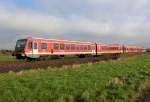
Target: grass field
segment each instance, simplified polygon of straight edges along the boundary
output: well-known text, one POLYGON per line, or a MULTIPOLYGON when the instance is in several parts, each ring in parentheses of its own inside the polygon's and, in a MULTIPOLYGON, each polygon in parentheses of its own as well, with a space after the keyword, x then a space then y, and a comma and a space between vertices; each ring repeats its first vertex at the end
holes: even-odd
POLYGON ((0 61, 16 61, 15 57, 11 56, 11 54, 4 54, 0 53, 0 61))
POLYGON ((97 63, 91 63, 78 65, 68 66, 63 66, 63 68, 52 68, 54 69, 49 68, 45 70, 43 69, 34 70, 18 72, 18 73, 11 72, 3 74, 0 74, 0 102, 119 102, 134 101, 135 97, 137 97, 141 91, 147 87, 150 83, 150 54, 146 54, 130 58, 121 60, 105 62, 97 63))

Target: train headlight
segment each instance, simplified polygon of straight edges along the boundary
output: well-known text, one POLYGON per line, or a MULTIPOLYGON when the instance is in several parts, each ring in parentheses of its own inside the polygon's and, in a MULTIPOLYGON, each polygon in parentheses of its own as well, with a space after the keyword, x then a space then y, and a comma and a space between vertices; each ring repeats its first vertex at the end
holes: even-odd
POLYGON ((25 56, 25 54, 23 53, 21 53, 21 56, 25 56))

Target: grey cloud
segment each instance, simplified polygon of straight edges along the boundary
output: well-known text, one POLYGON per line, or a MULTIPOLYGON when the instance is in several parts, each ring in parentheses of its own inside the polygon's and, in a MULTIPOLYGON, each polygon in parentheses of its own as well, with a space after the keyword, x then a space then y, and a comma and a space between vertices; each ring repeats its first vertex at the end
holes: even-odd
POLYGON ((59 39, 82 40, 95 42, 112 43, 127 43, 138 44, 143 45, 147 47, 150 46, 149 40, 150 34, 149 25, 150 27, 149 18, 149 0, 115 0, 117 1, 111 0, 82 0, 84 1, 79 0, 73 1, 75 0, 57 0, 53 1, 45 0, 35 0, 35 8, 31 9, 19 8, 13 4, 14 5, 8 6, 2 6, 1 4, 0 11, 0 48, 13 48, 15 43, 16 39, 25 37, 29 36, 42 37, 59 39), (6 46, 3 46, 3 42, 7 43, 6 46), (10 44, 12 40, 13 44, 10 44))

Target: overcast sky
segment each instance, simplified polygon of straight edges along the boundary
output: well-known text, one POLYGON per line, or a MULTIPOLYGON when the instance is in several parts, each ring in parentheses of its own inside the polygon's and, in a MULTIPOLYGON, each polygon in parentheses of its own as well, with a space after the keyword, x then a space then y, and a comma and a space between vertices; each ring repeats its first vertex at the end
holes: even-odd
POLYGON ((80 40, 87 41, 97 42, 102 43, 111 43, 132 44, 141 45, 146 47, 150 47, 150 0, 1 0, 0 3, 0 49, 13 49, 15 45, 16 39, 24 38, 29 36, 38 37, 42 37, 52 39, 80 40))

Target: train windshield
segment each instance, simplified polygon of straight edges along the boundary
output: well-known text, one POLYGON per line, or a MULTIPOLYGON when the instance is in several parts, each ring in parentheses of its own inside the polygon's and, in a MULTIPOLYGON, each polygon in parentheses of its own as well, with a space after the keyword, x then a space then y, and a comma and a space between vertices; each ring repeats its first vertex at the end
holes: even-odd
POLYGON ((20 50, 24 49, 26 41, 26 39, 20 39, 22 40, 18 40, 16 45, 16 49, 19 50, 20 50))

